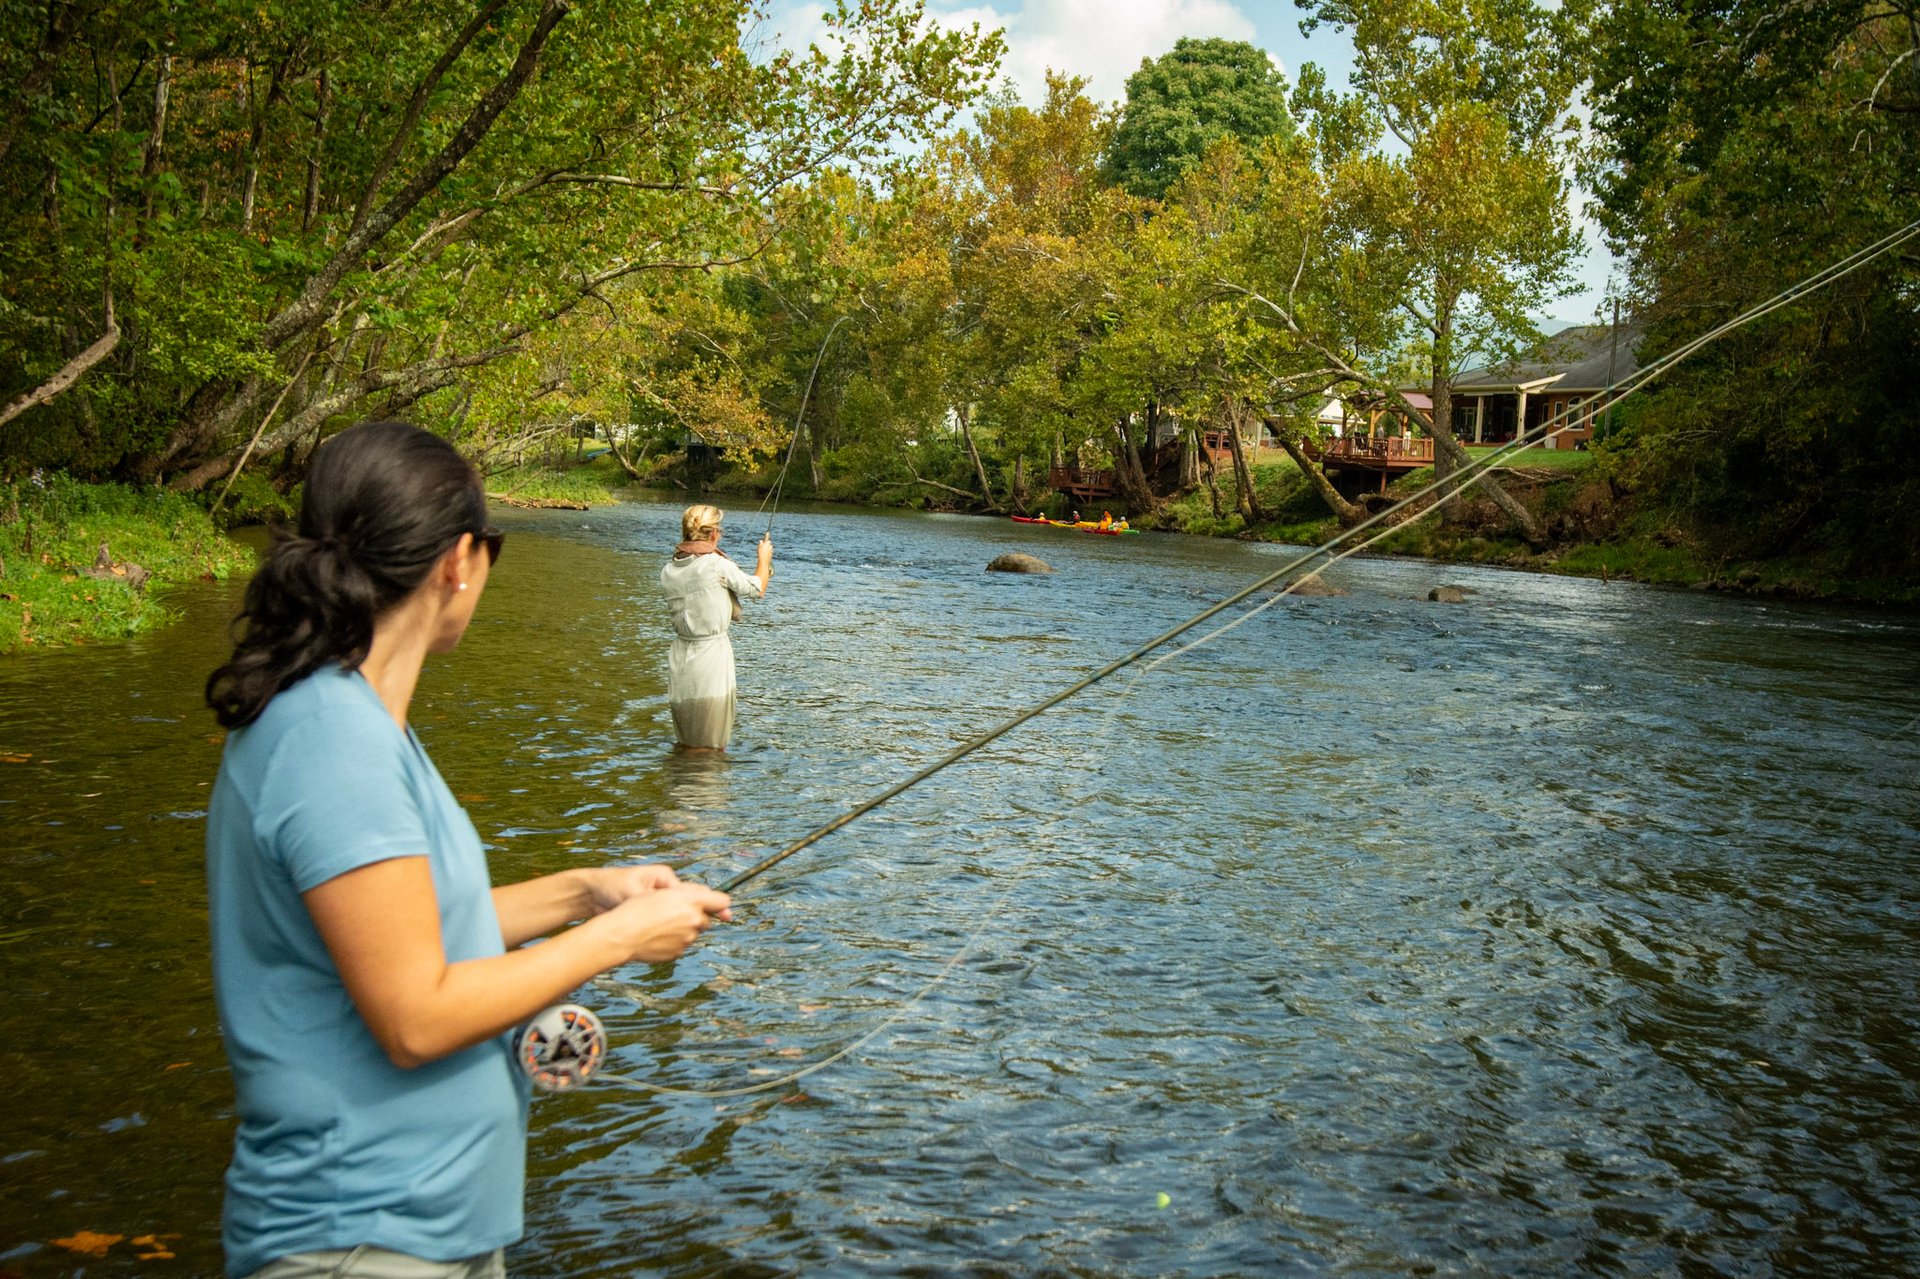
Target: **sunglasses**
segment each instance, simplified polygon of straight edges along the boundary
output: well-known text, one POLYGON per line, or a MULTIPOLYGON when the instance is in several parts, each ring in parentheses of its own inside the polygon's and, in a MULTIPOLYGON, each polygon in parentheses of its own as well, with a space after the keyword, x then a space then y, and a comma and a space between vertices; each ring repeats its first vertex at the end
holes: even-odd
POLYGON ((488 555, 490 567, 498 562, 505 535, 503 531, 488 525, 474 535, 476 542, 484 546, 488 555))

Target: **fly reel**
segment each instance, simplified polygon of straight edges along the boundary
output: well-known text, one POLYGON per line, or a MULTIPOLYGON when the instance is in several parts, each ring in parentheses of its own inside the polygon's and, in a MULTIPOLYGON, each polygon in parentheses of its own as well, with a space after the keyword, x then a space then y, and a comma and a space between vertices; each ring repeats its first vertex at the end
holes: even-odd
POLYGON ((551 1092, 569 1091, 586 1083, 598 1068, 607 1050, 607 1036, 601 1020, 589 1009, 574 1003, 549 1007, 516 1032, 513 1042, 513 1056, 518 1067, 537 1088, 551 1092))

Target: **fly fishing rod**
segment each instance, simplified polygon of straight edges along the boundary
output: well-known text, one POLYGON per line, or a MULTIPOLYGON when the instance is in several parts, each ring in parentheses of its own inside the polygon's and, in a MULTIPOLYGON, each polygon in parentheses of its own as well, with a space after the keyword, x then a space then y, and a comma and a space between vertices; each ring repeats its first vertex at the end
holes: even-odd
MULTIPOLYGON (((1571 405, 1536 427, 1519 432, 1511 442, 1426 485, 1047 698, 959 746, 890 787, 725 881, 718 889, 729 893, 948 767, 1250 597, 1325 557, 1324 566, 1340 561, 1386 537, 1399 526, 1393 524, 1341 549, 1341 544, 1387 522, 1393 515, 1432 495, 1439 495, 1427 511, 1439 509, 1497 463, 1547 437, 1577 410, 1571 405)), ((537 1087, 560 1092, 584 1084, 595 1072, 606 1051, 605 1030, 598 1016, 582 1005, 570 1004, 548 1009, 514 1036, 515 1060, 537 1087)), ((1628 398, 1713 341, 1840 279, 1920 234, 1918 219, 1674 349, 1620 383, 1608 405, 1628 398)), ((1297 577, 1271 599, 1178 652, 1187 651, 1236 626, 1290 593, 1301 579, 1297 577)), ((1228 287, 1284 316, 1273 302, 1248 289, 1228 287)), ((830 1061, 853 1050, 849 1045, 830 1061)))
MULTIPOLYGON (((541 1091, 564 1092, 582 1085, 595 1074, 607 1050, 607 1036, 602 1021, 591 1009, 579 1004, 569 1003, 549 1007, 516 1031, 511 1042, 511 1053, 517 1067, 541 1091)), ((832 323, 817 350, 796 416, 786 456, 760 508, 768 514, 763 539, 769 538, 784 482, 796 452, 805 419, 805 414, 828 344, 849 315, 842 315, 832 323)))
MULTIPOLYGON (((909 789, 1230 608, 1311 564, 1323 555, 1332 563, 1337 546, 1441 489, 1435 509, 1510 454, 1539 441, 1575 410, 1571 407, 1530 431, 1523 431, 1509 444, 1422 488, 1145 643, 1080 680, 947 753, 906 778, 722 883, 720 891, 730 893, 909 789)), ((1624 399, 1712 341, 1843 277, 1920 233, 1920 221, 1915 221, 1685 344, 1621 383, 1610 403, 1624 399)), ((1248 290, 1236 290, 1278 311, 1270 301, 1248 290)), ((1348 549, 1349 555, 1377 538, 1348 549)))

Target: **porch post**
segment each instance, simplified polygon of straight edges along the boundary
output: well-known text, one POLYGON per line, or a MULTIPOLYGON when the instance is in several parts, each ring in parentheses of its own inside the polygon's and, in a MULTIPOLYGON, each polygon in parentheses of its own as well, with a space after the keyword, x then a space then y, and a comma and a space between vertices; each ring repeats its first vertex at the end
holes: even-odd
POLYGON ((1473 439, 1476 446, 1483 443, 1486 396, 1476 396, 1476 404, 1473 439))
POLYGON ((1519 438, 1526 433, 1526 414, 1528 394, 1525 388, 1518 389, 1515 439, 1519 438))

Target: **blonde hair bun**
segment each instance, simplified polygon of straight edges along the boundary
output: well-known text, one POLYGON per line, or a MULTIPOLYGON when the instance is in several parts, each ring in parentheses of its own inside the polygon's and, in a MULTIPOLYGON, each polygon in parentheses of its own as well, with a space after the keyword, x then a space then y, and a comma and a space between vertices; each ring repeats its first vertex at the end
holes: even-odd
POLYGON ((707 534, 718 531, 725 513, 713 505, 703 503, 688 506, 683 513, 682 520, 683 541, 708 540, 707 534))

